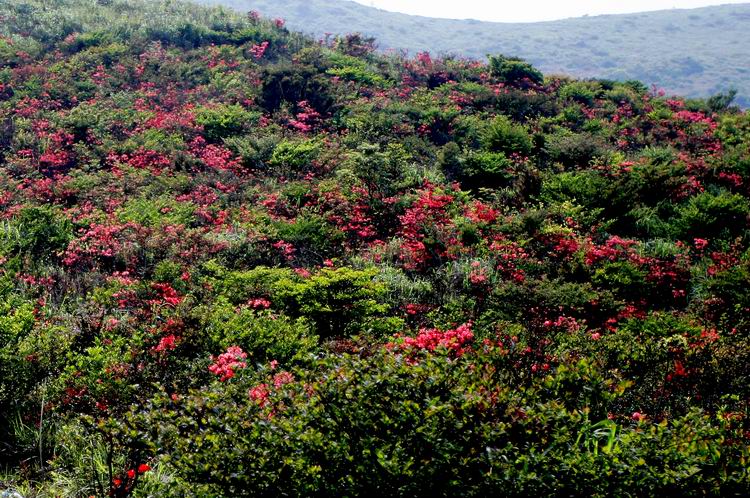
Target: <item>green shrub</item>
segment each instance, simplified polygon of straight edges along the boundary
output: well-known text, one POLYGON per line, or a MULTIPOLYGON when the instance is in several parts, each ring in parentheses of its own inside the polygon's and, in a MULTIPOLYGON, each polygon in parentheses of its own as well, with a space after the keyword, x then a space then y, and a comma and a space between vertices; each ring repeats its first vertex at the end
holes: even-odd
POLYGON ((742 195, 721 191, 715 193, 707 191, 690 198, 687 203, 678 209, 675 225, 677 231, 676 236, 689 240, 698 237, 707 238, 720 237, 727 238, 741 234, 748 229, 748 217, 750 213, 750 203, 742 195))
POLYGON ((321 146, 320 142, 313 140, 294 141, 284 140, 276 145, 270 158, 267 164, 280 174, 299 174, 313 169, 312 162, 317 159, 321 151, 321 146))
POLYGON ((28 207, 21 209, 13 221, 2 228, 0 243, 0 250, 6 254, 22 256, 38 263, 55 260, 66 247, 73 237, 73 226, 69 220, 53 208, 47 206, 43 207, 28 207))
POLYGON ((292 244, 298 249, 298 256, 311 263, 321 264, 323 260, 333 257, 341 251, 344 235, 341 231, 334 227, 318 214, 302 213, 293 222, 279 221, 273 223, 278 238, 292 244))
POLYGON ((259 113, 250 112, 238 105, 231 105, 222 104, 213 106, 204 106, 200 107, 195 110, 195 122, 203 127, 206 138, 215 142, 220 142, 222 139, 241 134, 256 124, 259 118, 259 113))
POLYGON ((334 100, 332 96, 332 90, 328 79, 319 74, 315 68, 308 66, 285 64, 278 65, 264 69, 262 74, 261 103, 264 108, 269 111, 275 111, 285 102, 295 106, 302 101, 306 101, 318 112, 324 115, 330 114, 334 106, 334 100))
POLYGON ((561 131, 545 137, 545 144, 544 149, 550 158, 568 168, 586 168, 590 164, 592 160, 606 156, 609 151, 609 147, 605 144, 601 138, 589 133, 576 133, 561 131))
POLYGON ((0 418, 11 417, 15 415, 14 405, 22 405, 33 384, 36 366, 20 355, 19 346, 33 330, 35 320, 33 313, 34 309, 32 303, 22 301, 14 296, 7 296, 0 303, 0 418))
POLYGON ((490 73, 495 77, 510 84, 522 84, 526 81, 539 84, 542 83, 544 78, 542 73, 530 64, 519 58, 513 57, 508 57, 501 55, 496 56, 489 56, 489 61, 490 73))
POLYGON ((218 296, 225 298, 235 305, 244 304, 252 298, 271 297, 276 296, 278 286, 288 286, 300 280, 293 270, 286 268, 272 268, 260 266, 244 271, 230 271, 214 261, 209 261, 202 266, 205 274, 205 281, 214 288, 218 296))
POLYGON ((317 333, 324 338, 352 335, 365 332, 377 335, 398 330, 402 323, 386 317, 389 307, 384 302, 386 287, 374 278, 377 274, 375 269, 357 270, 347 267, 334 269, 324 269, 302 282, 280 281, 277 297, 282 300, 291 314, 308 317, 315 325, 317 333))
POLYGON ((210 337, 212 346, 216 351, 224 351, 231 346, 240 346, 249 356, 249 361, 256 363, 266 363, 275 360, 285 365, 306 361, 317 348, 318 338, 313 334, 305 318, 294 319, 266 311, 258 311, 245 307, 238 310, 226 300, 222 299, 205 310, 205 314, 201 314, 202 328, 210 337))
POLYGON ((508 385, 500 366, 508 361, 496 352, 467 360, 452 360, 442 353, 413 360, 381 351, 367 358, 347 356, 320 360, 312 377, 296 371, 292 382, 274 385, 275 371, 262 370, 255 374, 244 370, 228 384, 215 383, 174 403, 164 398, 138 416, 155 451, 169 455, 168 463, 181 477, 179 484, 163 488, 165 496, 196 494, 208 496, 333 495, 434 496, 612 496, 636 496, 690 489, 730 493, 747 489, 749 476, 741 461, 749 454, 744 444, 725 445, 724 435, 740 434, 742 429, 721 413, 712 416, 695 411, 686 416, 661 423, 606 419, 606 406, 626 389, 583 362, 563 367, 526 385, 508 385), (213 437, 200 437, 208 431, 213 437))
POLYGON ((592 105, 596 96, 598 84, 594 83, 576 81, 567 83, 560 88, 560 96, 563 98, 572 100, 581 104, 592 105))
POLYGON ((358 146, 355 152, 351 153, 345 163, 372 192, 379 192, 387 196, 394 194, 397 186, 403 181, 408 165, 412 158, 403 144, 393 143, 387 145, 383 151, 379 145, 365 143, 358 146))
POLYGON ((522 156, 526 156, 530 154, 532 149, 532 141, 524 126, 513 123, 507 116, 499 115, 486 128, 481 137, 484 147, 488 150, 494 152, 500 152, 509 156, 513 154, 518 154, 522 156))

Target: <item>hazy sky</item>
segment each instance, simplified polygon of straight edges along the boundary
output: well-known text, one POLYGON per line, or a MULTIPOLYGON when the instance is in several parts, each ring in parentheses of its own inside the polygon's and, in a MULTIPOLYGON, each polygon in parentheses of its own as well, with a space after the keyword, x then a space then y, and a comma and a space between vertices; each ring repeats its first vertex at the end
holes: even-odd
POLYGON ((720 0, 716 1, 696 0, 522 0, 503 1, 497 0, 354 0, 359 3, 392 11, 435 17, 458 18, 470 18, 491 21, 518 22, 550 20, 587 15, 625 13, 676 8, 689 8, 732 3, 746 3, 750 0, 720 0))

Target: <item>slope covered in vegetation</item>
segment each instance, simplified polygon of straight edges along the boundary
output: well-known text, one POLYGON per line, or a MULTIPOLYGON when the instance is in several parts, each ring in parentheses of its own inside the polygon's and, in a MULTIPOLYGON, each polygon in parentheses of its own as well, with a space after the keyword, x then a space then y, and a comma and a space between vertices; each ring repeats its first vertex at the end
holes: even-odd
POLYGON ((287 31, 283 23, 174 1, 6 0, 0 4, 0 476, 0 489, 16 489, 25 496, 548 496, 747 495, 750 368, 750 118, 721 98, 688 101, 651 93, 641 84, 547 78, 522 60, 496 56, 487 64, 419 55, 412 59, 379 55, 358 35, 320 44, 287 31))
POLYGON ((574 18, 550 22, 524 23, 497 23, 472 20, 453 20, 415 16, 385 11, 346 0, 200 0, 204 3, 229 6, 241 11, 256 10, 267 16, 283 16, 291 27, 323 38, 326 33, 341 34, 359 32, 377 38, 380 49, 408 50, 413 55, 422 51, 450 54, 484 60, 488 54, 506 53, 525 58, 546 73, 571 75, 582 78, 606 78, 620 80, 638 80, 685 96, 706 97, 735 88, 738 92, 738 102, 745 107, 750 106, 750 44, 746 43, 750 18, 750 4, 738 4, 692 9, 574 18))

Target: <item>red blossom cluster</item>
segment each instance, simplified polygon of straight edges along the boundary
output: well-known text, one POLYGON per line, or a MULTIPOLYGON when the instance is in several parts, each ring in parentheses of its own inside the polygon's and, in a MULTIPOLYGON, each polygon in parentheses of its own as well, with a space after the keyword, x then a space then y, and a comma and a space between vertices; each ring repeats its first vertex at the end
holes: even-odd
POLYGON ((158 293, 158 298, 151 300, 150 303, 155 305, 164 304, 174 307, 180 304, 183 299, 171 285, 167 283, 154 283, 150 286, 158 293))
POLYGON ((230 171, 236 174, 242 175, 244 171, 240 161, 228 148, 214 144, 207 144, 205 140, 201 137, 196 137, 190 145, 191 152, 195 158, 201 161, 209 168, 221 171, 230 171))
POLYGON ((129 231, 139 232, 143 228, 134 223, 128 223, 121 225, 105 225, 94 223, 87 229, 82 229, 82 234, 77 238, 71 241, 63 256, 63 264, 69 266, 85 264, 89 264, 100 258, 111 259, 118 255, 122 255, 126 247, 134 245, 132 240, 127 240, 125 233, 129 231))
POLYGON ((515 242, 506 240, 502 237, 498 236, 490 245, 490 249, 496 260, 496 270, 504 277, 519 283, 525 282, 526 274, 524 270, 517 265, 528 260, 529 256, 525 249, 515 242))
POLYGON ((459 356, 471 350, 471 346, 474 340, 474 335, 472 331, 472 323, 470 322, 456 328, 445 331, 441 331, 437 329, 421 329, 416 337, 402 337, 396 342, 387 344, 386 347, 394 351, 405 352, 412 352, 416 350, 434 351, 439 348, 443 348, 447 349, 457 356, 459 356))
POLYGON ((279 250, 283 256, 287 261, 293 260, 296 250, 293 244, 290 243, 283 240, 279 240, 272 245, 275 249, 279 250))
POLYGON ((634 247, 639 243, 634 240, 624 239, 617 236, 612 236, 602 245, 592 245, 587 248, 585 260, 588 265, 592 265, 603 260, 614 261, 625 258, 631 255, 635 254, 634 247))

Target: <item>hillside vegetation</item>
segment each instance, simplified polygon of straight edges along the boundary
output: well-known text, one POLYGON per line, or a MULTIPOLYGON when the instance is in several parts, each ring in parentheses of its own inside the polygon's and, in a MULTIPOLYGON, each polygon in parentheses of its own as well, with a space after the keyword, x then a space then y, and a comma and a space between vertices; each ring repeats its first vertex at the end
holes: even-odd
POLYGON ((750 285, 750 115, 732 107, 728 95, 689 100, 661 95, 636 82, 582 81, 545 75, 522 59, 496 55, 484 63, 420 54, 413 58, 380 54, 361 36, 338 37, 322 44, 289 31, 282 21, 170 0, 3 0, 0 11, 0 495, 31 497, 460 496, 747 496, 750 492, 750 285))
POLYGON ((381 49, 408 50, 412 55, 424 51, 440 54, 452 54, 484 60, 488 54, 504 53, 525 58, 546 73, 621 80, 639 80, 677 94, 694 97, 705 97, 734 88, 738 90, 738 103, 746 107, 750 106, 750 43, 746 40, 750 20, 750 4, 737 4, 686 10, 672 10, 634 14, 586 17, 539 23, 496 23, 471 20, 450 20, 406 15, 377 9, 346 0, 204 0, 205 3, 228 5, 241 11, 256 10, 267 16, 285 18, 290 27, 322 38, 326 33, 341 34, 359 32, 376 38, 381 49))

